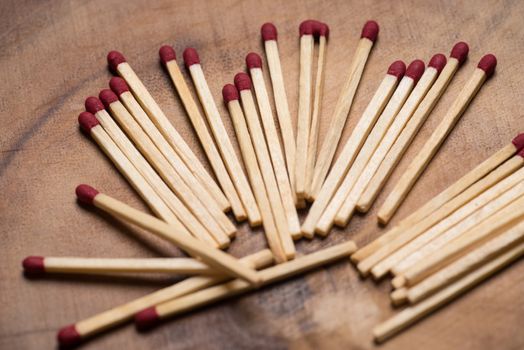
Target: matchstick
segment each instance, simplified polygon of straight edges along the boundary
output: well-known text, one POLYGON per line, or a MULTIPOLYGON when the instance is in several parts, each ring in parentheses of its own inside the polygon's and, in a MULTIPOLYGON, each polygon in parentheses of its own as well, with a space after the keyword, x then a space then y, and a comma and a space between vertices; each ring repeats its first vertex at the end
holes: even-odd
POLYGON ((520 184, 524 179, 524 167, 520 170, 506 178, 467 203, 452 214, 398 250, 373 268, 372 272, 375 278, 380 277, 376 275, 389 270, 395 275, 400 275, 411 266, 415 264, 426 256, 430 256, 434 252, 478 223, 492 215, 506 206, 524 194, 524 184, 520 184))
POLYGON ((466 59, 469 51, 468 45, 462 41, 454 45, 448 60, 435 82, 399 135, 381 163, 378 169, 357 202, 357 209, 361 212, 367 212, 392 173, 398 163, 408 148, 412 141, 440 98, 458 69, 466 59))
POLYGON ((294 198, 285 164, 284 158, 280 144, 268 95, 262 71, 262 61, 260 56, 255 53, 249 53, 246 57, 246 64, 250 74, 258 105, 267 143, 282 202, 287 218, 290 233, 295 240, 301 236, 300 226, 294 198))
POLYGON ((305 175, 306 179, 305 187, 306 189, 305 193, 308 200, 313 200, 310 195, 313 175, 317 152, 321 105, 323 93, 325 63, 327 51, 326 47, 329 34, 329 27, 324 23, 317 22, 317 29, 319 40, 319 44, 317 64, 317 71, 315 79, 315 87, 313 93, 313 106, 307 153, 306 171, 305 175))
POLYGON ((401 61, 395 61, 390 65, 386 74, 358 122, 340 154, 310 209, 308 215, 301 228, 304 235, 309 238, 313 237, 315 226, 318 220, 342 181, 348 170, 370 132, 377 119, 382 112, 398 84, 404 75, 406 68, 405 64, 401 61))
MULTIPOLYGON (((254 289, 253 287, 241 280, 237 279, 232 281, 177 298, 142 311, 135 316, 135 322, 138 329, 145 330, 153 327, 162 320, 226 298, 240 294, 254 289)), ((355 244, 351 241, 336 245, 276 266, 265 269, 259 272, 263 277, 262 287, 309 271, 318 267, 326 265, 350 255, 356 248, 355 244)))
POLYGON ((217 249, 201 244, 194 238, 190 236, 180 234, 174 227, 152 216, 133 208, 128 205, 98 191, 92 187, 87 185, 79 185, 76 190, 77 197, 81 203, 95 206, 105 212, 122 218, 171 242, 181 249, 194 256, 199 258, 208 265, 228 275, 238 277, 246 280, 251 284, 258 284, 261 280, 258 274, 252 269, 241 264, 232 256, 217 249))
POLYGON ((220 185, 231 206, 233 213, 238 220, 242 220, 245 216, 245 212, 237 192, 233 184, 218 150, 208 129, 204 118, 201 113, 177 64, 175 50, 170 46, 166 45, 161 47, 159 51, 160 59, 168 72, 189 117, 198 138, 220 185))
POLYGON ((186 165, 208 190, 212 194, 216 201, 224 211, 228 211, 231 207, 223 193, 214 180, 209 174, 196 156, 171 123, 147 89, 125 58, 120 52, 112 51, 108 54, 107 59, 110 69, 124 79, 131 89, 137 100, 156 126, 168 141, 186 165))
MULTIPOLYGON (((357 268, 362 275, 366 276, 373 267, 381 261, 424 232, 448 216, 473 198, 499 182, 503 179, 522 167, 524 164, 524 153, 521 149, 518 154, 511 158, 461 193, 434 211, 423 219, 411 225, 399 225, 396 233, 392 234, 380 242, 380 244, 374 252, 358 263, 357 268)), ((469 173, 450 188, 457 185, 464 178, 476 175, 475 171, 469 173)), ((487 166, 496 158, 491 158, 481 164, 487 166)), ((483 167, 479 166, 474 169, 486 169, 483 167)))
POLYGON ((343 87, 340 94, 332 117, 330 120, 330 126, 325 136, 316 161, 314 174, 311 189, 311 197, 315 199, 321 188, 327 175, 334 157, 341 135, 353 102, 354 97, 363 73, 365 66, 374 43, 378 35, 379 27, 375 21, 369 21, 364 24, 359 42, 350 66, 348 78, 343 87))
POLYGON ((32 276, 42 275, 50 273, 69 274, 87 274, 100 275, 130 273, 164 273, 184 275, 218 275, 218 271, 199 261, 191 258, 92 258, 64 257, 52 257, 30 256, 23 260, 24 272, 32 276))
POLYGON ((265 23, 261 28, 261 35, 264 42, 265 52, 273 89, 274 100, 281 133, 289 178, 292 191, 295 193, 295 166, 296 148, 294 130, 290 113, 288 103, 282 70, 277 41, 277 28, 271 23, 265 23))
MULTIPOLYGON (((183 227, 176 215, 170 209, 152 186, 141 174, 114 142, 102 127, 96 117, 92 114, 88 112, 82 112, 78 118, 81 129, 87 134, 93 138, 98 145, 128 181, 155 214, 166 222, 183 227)), ((212 240, 210 242, 216 246, 216 242, 212 240)))
POLYGON ((254 149, 246 122, 244 114, 239 103, 239 96, 238 91, 233 84, 228 84, 223 87, 222 92, 224 101, 228 108, 235 129, 241 152, 250 182, 261 214, 263 226, 268 244, 275 258, 278 263, 286 261, 287 257, 283 249, 273 216, 266 189, 257 160, 256 154, 254 149))
POLYGON ((498 236, 488 241, 481 246, 460 258, 407 290, 407 300, 412 304, 416 303, 426 298, 430 295, 452 283, 459 278, 470 272, 476 268, 485 264, 492 260, 506 251, 523 243, 524 233, 524 222, 521 222, 498 236))
POLYGON ((205 113, 208 122, 222 157, 245 210, 249 222, 251 226, 256 226, 261 224, 261 216, 255 201, 254 196, 228 135, 206 80, 197 51, 192 48, 186 48, 183 54, 185 64, 190 73, 194 85, 205 113))
POLYGON ((520 244, 488 263, 480 267, 473 272, 463 277, 442 290, 417 304, 406 308, 388 320, 380 324, 374 328, 373 333, 375 341, 379 343, 383 342, 416 322, 433 311, 445 305, 492 275, 519 258, 524 254, 524 242, 520 244))
POLYGON ((385 224, 389 221, 412 188, 414 184, 425 169, 444 141, 462 115, 465 110, 485 81, 493 75, 497 62, 494 55, 488 54, 482 58, 470 79, 461 91, 441 122, 434 131, 423 147, 408 167, 405 173, 397 183, 384 202, 379 210, 378 217, 380 223, 385 224))
POLYGON ((315 226, 315 232, 322 236, 326 236, 334 223, 341 226, 345 226, 350 217, 340 218, 337 214, 355 183, 384 136, 391 124, 422 75, 425 69, 424 64, 421 60, 414 60, 409 65, 404 76, 400 82, 388 103, 364 143, 352 165, 334 196, 315 226))
POLYGON ((407 287, 413 286, 431 274, 439 270, 457 258, 470 251, 472 247, 496 235, 507 226, 519 221, 524 217, 524 196, 521 197, 485 220, 470 229, 452 242, 417 264, 406 270, 403 275, 407 287))
MULTIPOLYGON (((164 288, 121 305, 73 324, 63 327, 58 334, 58 340, 61 346, 66 346, 77 345, 86 339, 96 334, 125 322, 131 320, 135 314, 142 310, 170 300, 222 282, 228 280, 228 277, 222 276, 198 276, 188 278, 171 286, 164 288)), ((273 261, 273 257, 270 251, 266 249, 238 260, 240 263, 252 268, 259 269, 270 265, 273 261)))
POLYGON ((295 254, 294 244, 289 229, 288 222, 277 183, 266 142, 256 107, 251 90, 251 80, 246 73, 238 73, 234 78, 235 86, 239 91, 244 113, 249 130, 261 173, 268 196, 273 215, 282 246, 287 258, 293 258, 295 254))
MULTIPOLYGON (((474 183, 486 175, 524 147, 524 133, 518 135, 508 144, 469 172, 413 213, 404 219, 398 224, 381 236, 372 242, 358 250, 351 258, 353 262, 358 263, 370 256, 382 247, 394 239, 405 230, 426 218, 431 214, 465 190, 474 183)), ((518 163, 518 156, 515 161, 518 163)))
POLYGON ((353 186, 336 216, 335 222, 346 222, 352 215, 356 207, 358 201, 362 193, 377 170, 389 150, 406 124, 410 119, 416 109, 431 87, 446 63, 446 57, 442 54, 436 54, 431 59, 427 68, 421 76, 419 81, 388 128, 386 133, 383 137, 353 186))
MULTIPOLYGON (((110 90, 105 89, 100 94, 101 99, 107 109, 111 111, 112 115, 148 161, 152 165, 168 186, 184 200, 185 204, 192 209, 194 213, 204 225, 208 228, 214 239, 218 242, 221 247, 227 246, 230 241, 228 236, 235 233, 236 229, 229 219, 221 210, 217 205, 212 205, 202 200, 202 196, 206 196, 207 192, 205 190, 192 175, 179 159, 171 159, 172 164, 163 156, 133 117, 122 104, 118 101, 118 97, 110 90), (189 190, 189 186, 194 186, 193 191, 189 190)), ((90 108, 101 121, 110 118, 105 109, 97 110, 98 108, 90 107, 86 105, 86 107, 90 108)), ((106 122, 103 125, 110 123, 106 122)))

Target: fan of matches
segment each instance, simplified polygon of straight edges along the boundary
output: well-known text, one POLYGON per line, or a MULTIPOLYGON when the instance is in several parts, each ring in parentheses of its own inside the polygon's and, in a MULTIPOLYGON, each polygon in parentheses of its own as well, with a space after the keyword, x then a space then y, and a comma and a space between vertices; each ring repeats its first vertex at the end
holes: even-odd
MULTIPOLYGON (((112 50, 106 58, 114 76, 97 97, 88 97, 78 119, 81 129, 94 140, 155 215, 146 214, 86 184, 79 185, 75 191, 79 201, 167 240, 189 255, 185 258, 126 259, 28 256, 22 263, 27 276, 56 273, 73 274, 169 273, 189 276, 178 283, 63 328, 57 335, 60 345, 75 345, 102 331, 134 319, 139 330, 154 327, 160 320, 327 265, 335 260, 352 258, 362 276, 372 275, 376 279, 392 275, 392 305, 408 304, 399 314, 374 328, 375 341, 381 342, 457 296, 524 254, 524 134, 517 135, 510 143, 374 241, 359 249, 350 241, 297 257, 294 240, 328 235, 334 223, 345 228, 355 211, 367 212, 460 67, 467 59, 469 48, 465 42, 455 43, 448 57, 439 53, 431 57, 426 67, 423 61, 415 58, 407 67, 403 61, 395 60, 377 82, 377 89, 346 142, 341 146, 341 136, 367 62, 380 30, 377 23, 369 20, 363 28, 331 118, 321 118, 329 26, 316 20, 306 20, 299 25, 300 66, 297 129, 293 127, 284 81, 275 25, 267 23, 260 28, 271 81, 265 82, 262 57, 256 53, 246 54, 246 72, 240 72, 222 90, 223 100, 229 112, 242 156, 238 157, 206 80, 205 69, 195 48, 187 48, 182 56, 199 101, 195 101, 171 46, 160 47, 159 57, 174 85, 213 172, 209 174, 121 53, 112 50), (247 221, 251 227, 263 225, 268 249, 237 259, 225 252, 237 230, 227 212, 238 222, 247 221), (323 119, 330 121, 324 140, 319 142, 319 126, 323 119), (296 208, 305 208, 307 202, 312 203, 302 226, 296 208)), ((496 57, 490 54, 483 56, 441 120, 379 209, 378 221, 386 226, 485 81, 495 73, 496 57)))

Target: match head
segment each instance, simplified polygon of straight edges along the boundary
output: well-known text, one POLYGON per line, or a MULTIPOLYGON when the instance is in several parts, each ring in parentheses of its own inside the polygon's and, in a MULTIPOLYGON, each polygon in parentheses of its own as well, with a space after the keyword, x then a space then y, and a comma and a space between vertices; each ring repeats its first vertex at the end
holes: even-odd
POLYGON ((169 61, 176 60, 176 53, 173 47, 169 45, 164 45, 159 49, 159 53, 160 59, 163 65, 165 66, 169 61))
POLYGON ((483 70, 488 78, 490 78, 494 73, 497 64, 497 60, 495 56, 492 54, 488 54, 484 56, 483 56, 480 61, 477 67, 483 70))
POLYGON ((119 96, 125 92, 129 91, 129 88, 125 80, 119 77, 114 77, 110 79, 109 85, 112 91, 119 96))
POLYGON ((238 91, 246 90, 250 90, 252 85, 251 80, 248 74, 243 72, 236 74, 234 78, 234 83, 238 91))
POLYGON ((70 347, 76 345, 78 345, 81 341, 82 340, 80 335, 76 329, 74 324, 61 328, 57 335, 57 337, 58 341, 61 346, 66 347, 70 347))
POLYGON ((466 59, 468 55, 469 51, 469 46, 464 42, 459 42, 454 45, 454 46, 451 51, 450 56, 458 60, 459 64, 462 64, 466 59))
POLYGON ((316 23, 315 34, 319 36, 323 36, 327 39, 329 36, 329 34, 330 30, 328 25, 322 22, 318 22, 316 23))
POLYGON ((98 111, 106 109, 105 108, 102 102, 96 97, 90 96, 85 101, 85 109, 89 112, 95 115, 98 111))
POLYGON ((249 70, 255 68, 262 68, 262 61, 261 57, 257 53, 251 52, 246 57, 246 64, 249 70))
POLYGON ((80 184, 82 185, 78 185, 75 191, 78 199, 81 203, 92 205, 93 203, 94 198, 99 194, 99 191, 90 186, 85 184, 80 184))
POLYGON ((412 78, 416 84, 424 72, 425 68, 424 62, 421 60, 417 59, 413 61, 412 61, 407 68, 405 75, 406 76, 412 78))
POLYGON ((361 38, 366 38, 372 41, 373 42, 375 42, 379 32, 379 26, 377 22, 375 21, 371 20, 366 22, 362 30, 361 34, 361 38))
POLYGON ((78 118, 78 121, 82 130, 88 134, 89 134, 91 129, 96 126, 99 125, 99 122, 95 115, 89 112, 81 112, 78 118))
POLYGON ((276 40, 277 40, 277 30, 275 26, 271 23, 270 22, 263 24, 261 28, 261 34, 263 41, 276 40))
POLYGON ((22 263, 23 269, 24 269, 24 273, 28 275, 29 276, 36 276, 41 275, 45 273, 44 261, 44 257, 38 256, 29 256, 24 259, 22 263))
POLYGON ((432 67, 436 69, 439 74, 447 63, 447 60, 445 55, 438 53, 440 54, 436 54, 433 56, 428 64, 428 67, 432 67))
POLYGON ((520 150, 517 154, 523 158, 524 158, 524 148, 520 150))
POLYGON ((155 307, 152 307, 145 309, 135 315, 134 319, 136 327, 139 331, 143 331, 148 330, 154 327, 159 323, 160 319, 155 307))
POLYGON ((302 22, 299 27, 299 32, 300 36, 307 35, 313 35, 315 30, 315 22, 317 21, 311 20, 306 20, 302 22))
POLYGON ((200 61, 199 56, 195 48, 186 48, 183 53, 183 57, 185 64, 187 68, 195 64, 200 64, 200 61))
POLYGON ((112 90, 108 89, 104 89, 99 93, 99 97, 105 107, 109 109, 109 106, 113 103, 117 101, 118 101, 118 97, 112 90))
POLYGON ((231 84, 227 84, 223 87, 222 92, 223 98, 225 103, 227 104, 231 101, 240 99, 239 98, 239 96, 237 88, 233 85, 231 84))
POLYGON ((121 53, 117 51, 110 51, 107 56, 108 65, 113 72, 116 72, 119 64, 126 62, 126 60, 122 53, 121 53))
POLYGON ((515 146, 517 150, 520 150, 524 148, 524 133, 520 133, 514 138, 513 138, 512 142, 514 146, 515 146))
POLYGON ((387 72, 388 75, 392 75, 396 77, 399 80, 403 77, 406 71, 406 66, 404 62, 400 60, 397 60, 390 65, 387 72))

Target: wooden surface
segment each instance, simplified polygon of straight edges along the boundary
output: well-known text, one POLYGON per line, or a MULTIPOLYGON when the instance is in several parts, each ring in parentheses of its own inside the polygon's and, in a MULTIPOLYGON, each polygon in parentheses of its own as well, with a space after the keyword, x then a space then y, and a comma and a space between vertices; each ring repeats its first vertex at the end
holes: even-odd
MULTIPOLYGON (((482 89, 394 218, 393 224, 504 145, 524 126, 522 114, 524 35, 524 1, 499 2, 336 1, 329 5, 321 1, 234 1, 198 2, 176 1, 49 1, 3 0, 0 5, 0 51, 1 100, 0 213, 2 248, 0 259, 1 349, 43 349, 56 347, 55 334, 60 327, 145 294, 173 282, 164 276, 118 278, 62 277, 28 280, 22 276, 20 262, 27 255, 102 257, 149 257, 178 256, 180 252, 143 231, 132 231, 97 212, 78 206, 73 192, 76 185, 85 181, 141 209, 145 206, 94 144, 79 132, 76 119, 86 97, 106 87, 110 76, 104 59, 109 49, 121 50, 188 143, 203 157, 189 122, 166 74, 159 65, 157 50, 164 43, 174 44, 180 59, 184 48, 193 45, 199 52, 208 81, 230 133, 233 129, 219 92, 243 66, 246 53, 253 50, 262 53, 259 30, 262 23, 271 19, 279 29, 279 44, 292 116, 296 118, 298 75, 298 25, 305 18, 316 18, 330 25, 320 140, 325 132, 363 23, 368 19, 378 20, 382 29, 367 66, 342 138, 346 139, 393 59, 428 59, 436 52, 448 53, 454 43, 462 39, 470 44, 470 57, 451 84, 368 215, 355 217, 345 230, 335 231, 325 240, 298 243, 298 251, 307 252, 351 238, 361 245, 375 238, 383 230, 376 225, 376 210, 439 121, 483 54, 492 51, 499 59, 496 75, 482 89)), ((252 349, 373 348, 371 328, 393 313, 388 300, 389 284, 360 280, 351 264, 343 262, 299 278, 176 319, 148 334, 137 334, 132 326, 123 327, 90 341, 84 349, 116 348, 137 349, 245 348, 252 349)), ((380 347, 384 349, 515 349, 524 347, 524 261, 520 261, 437 313, 380 347)), ((240 257, 256 251, 266 245, 262 234, 243 223, 229 252, 240 257)))

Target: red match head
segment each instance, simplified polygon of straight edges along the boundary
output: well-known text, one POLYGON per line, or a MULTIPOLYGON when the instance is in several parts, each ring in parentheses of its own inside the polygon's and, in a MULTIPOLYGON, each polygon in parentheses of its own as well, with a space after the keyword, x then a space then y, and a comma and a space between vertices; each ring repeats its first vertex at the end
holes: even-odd
POLYGON ((517 150, 520 150, 524 148, 524 133, 520 133, 512 140, 512 144, 513 143, 517 150))
POLYGON ((454 46, 451 51, 450 56, 458 60, 459 64, 461 64, 465 61, 467 57, 469 52, 469 48, 466 42, 459 42, 454 45, 454 46))
POLYGON ((436 54, 433 56, 428 64, 428 67, 432 67, 436 69, 439 74, 447 63, 447 60, 445 55, 438 53, 440 54, 436 54))
POLYGON ((44 257, 38 256, 29 256, 24 259, 22 263, 23 268, 25 273, 30 276, 37 276, 42 274, 45 273, 44 261, 44 257))
POLYGON ((118 71, 117 70, 118 65, 124 62, 126 62, 126 60, 122 53, 121 53, 117 51, 110 51, 107 56, 107 59, 110 69, 114 72, 118 71))
POLYGON ((62 328, 57 335, 57 338, 60 345, 64 347, 70 347, 76 345, 78 345, 81 341, 82 340, 80 335, 76 329, 74 324, 62 328))
POLYGON ((497 64, 497 60, 495 56, 492 54, 488 54, 484 56, 483 56, 480 61, 477 67, 483 70, 488 78, 490 78, 494 73, 497 64))
POLYGON ((99 93, 99 97, 102 102, 106 108, 110 108, 108 107, 112 104, 111 103, 118 101, 118 97, 112 90, 108 89, 104 89, 99 93))
POLYGON ((406 71, 406 66, 404 62, 400 60, 397 60, 390 65, 388 69, 387 74, 395 76, 399 81, 404 75, 406 71))
POLYGON ((81 112, 78 118, 78 121, 82 130, 88 134, 89 134, 91 129, 96 126, 100 124, 96 117, 92 113, 88 112, 81 112))
POLYGON ((119 96, 125 92, 129 91, 129 88, 125 80, 119 77, 114 77, 110 79, 109 85, 112 91, 119 96))
POLYGON ((270 22, 263 24, 261 28, 261 33, 263 41, 276 40, 277 40, 277 30, 275 26, 271 23, 270 22))
POLYGON ((187 68, 195 64, 199 64, 200 62, 199 56, 195 48, 186 48, 183 53, 183 57, 185 64, 187 68))
POLYGON ((222 92, 223 98, 226 104, 227 104, 231 101, 240 99, 239 98, 239 96, 237 88, 233 85, 231 84, 227 84, 223 87, 222 92))
POLYGON ((239 91, 246 90, 250 90, 252 85, 251 80, 248 74, 242 72, 237 74, 236 74, 234 78, 234 83, 236 87, 239 91))
POLYGON ((103 104, 97 97, 91 96, 85 100, 85 109, 89 112, 93 114, 95 114, 99 111, 105 109, 103 104))
POLYGON ((173 47, 169 45, 164 45, 159 49, 159 53, 160 59, 163 65, 164 65, 168 64, 166 63, 172 60, 176 60, 176 55, 175 51, 173 47))
POLYGON ((522 149, 518 152, 518 155, 522 157, 523 159, 524 157, 524 148, 522 149))
POLYGON ((315 22, 317 21, 311 20, 306 20, 302 22, 299 27, 299 32, 300 36, 307 35, 313 35, 315 30, 315 22))
POLYGON ((75 191, 78 199, 81 203, 92 205, 94 199, 99 193, 97 190, 90 186, 85 184, 80 184, 82 185, 78 185, 75 191))
POLYGON ((257 53, 251 52, 246 57, 246 64, 248 68, 248 69, 257 68, 262 68, 262 61, 261 57, 257 53))
POLYGON ((413 61, 412 61, 407 68, 405 75, 406 76, 412 78, 416 84, 422 75, 425 69, 424 61, 417 59, 413 61))
POLYGON ((375 21, 371 20, 366 22, 362 30, 361 34, 361 38, 366 38, 372 41, 373 42, 375 42, 379 32, 379 26, 377 22, 375 21))
POLYGON ((322 22, 316 22, 315 29, 315 35, 319 36, 323 36, 327 38, 326 39, 330 36, 329 35, 330 30, 328 25, 322 22))
POLYGON ((134 319, 136 327, 138 330, 142 331, 150 329, 157 325, 160 319, 158 314, 154 306, 149 308, 145 309, 135 315, 134 319))

